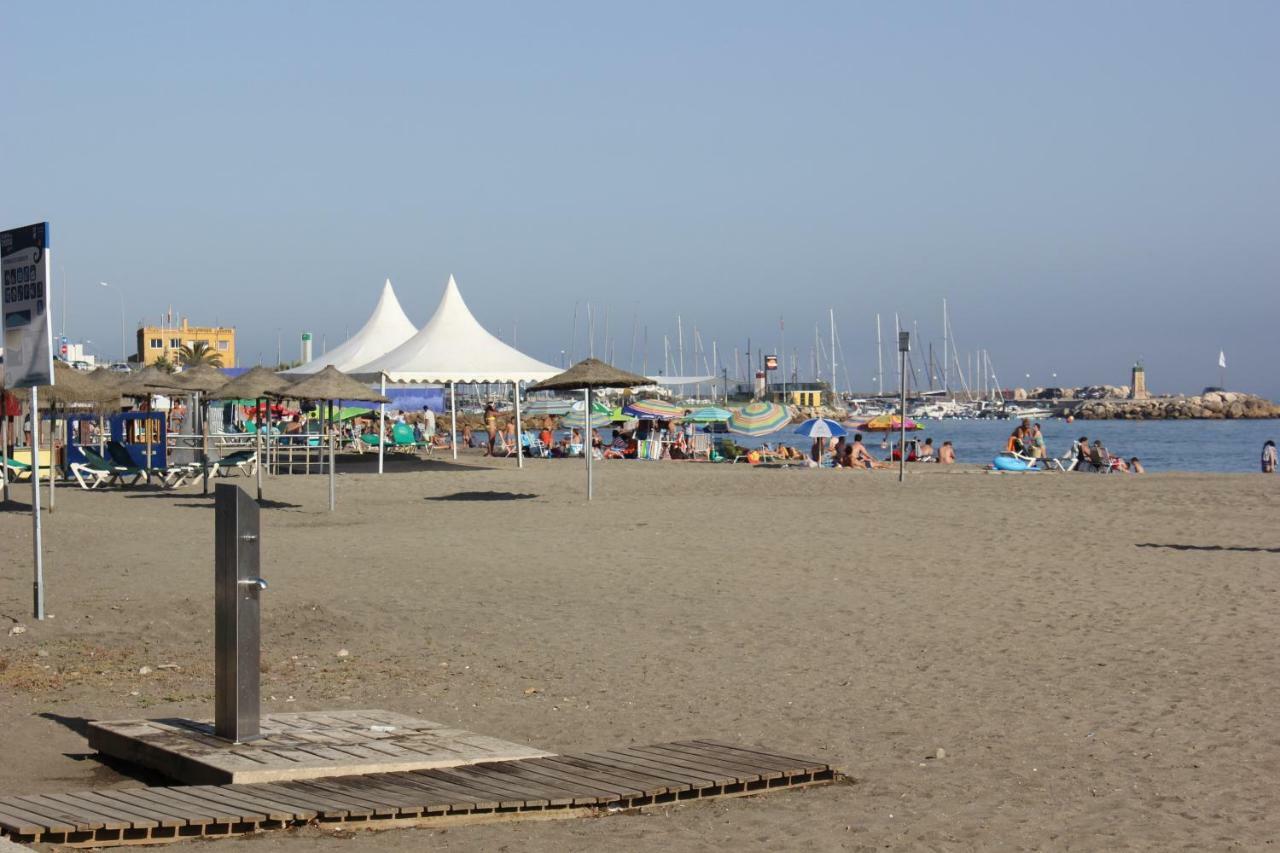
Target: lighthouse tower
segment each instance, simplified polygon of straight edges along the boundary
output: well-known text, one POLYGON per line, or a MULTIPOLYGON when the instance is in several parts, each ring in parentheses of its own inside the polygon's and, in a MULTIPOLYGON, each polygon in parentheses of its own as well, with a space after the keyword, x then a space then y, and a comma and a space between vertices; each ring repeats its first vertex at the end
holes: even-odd
POLYGON ((1147 389, 1145 377, 1145 370, 1140 360, 1133 366, 1132 370, 1129 399, 1138 400, 1144 400, 1149 398, 1149 393, 1147 389))

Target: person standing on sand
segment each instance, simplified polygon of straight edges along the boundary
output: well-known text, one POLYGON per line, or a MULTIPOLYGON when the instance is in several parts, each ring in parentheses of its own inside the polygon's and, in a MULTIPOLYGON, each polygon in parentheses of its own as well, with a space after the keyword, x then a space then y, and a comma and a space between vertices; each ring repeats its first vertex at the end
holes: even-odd
POLYGON ((1277 449, 1274 440, 1267 440, 1263 447, 1261 457, 1261 467, 1262 473, 1276 473, 1277 469, 1277 449))
POLYGON ((493 457, 498 430, 497 419, 497 412, 494 404, 491 402, 486 404, 484 411, 484 420, 487 437, 487 446, 486 455, 493 457))
POLYGON ((433 440, 436 434, 437 428, 435 413, 428 405, 423 405, 423 417, 422 430, 424 434, 429 440, 433 440))

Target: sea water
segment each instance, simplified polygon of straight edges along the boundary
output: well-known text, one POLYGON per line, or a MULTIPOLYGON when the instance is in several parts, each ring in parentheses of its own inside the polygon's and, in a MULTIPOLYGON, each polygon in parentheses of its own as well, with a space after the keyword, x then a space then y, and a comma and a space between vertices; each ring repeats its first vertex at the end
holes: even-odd
MULTIPOLYGON (((1163 420, 1157 421, 1079 420, 1069 423, 1062 419, 1053 418, 1040 421, 1050 456, 1062 457, 1077 438, 1099 439, 1111 454, 1125 458, 1138 457, 1147 471, 1258 472, 1262 446, 1268 438, 1280 444, 1280 420, 1163 420)), ((908 438, 932 438, 935 448, 947 439, 953 442, 959 462, 987 464, 1003 449, 1018 420, 951 419, 922 421, 926 429, 908 433, 908 438)), ((810 441, 792 433, 790 427, 757 441, 737 439, 743 446, 759 446, 760 441, 782 442, 807 451, 810 441)), ((880 448, 884 434, 865 434, 864 443, 877 458, 886 458, 889 450, 880 448)), ((890 443, 897 442, 898 433, 891 434, 890 443)))

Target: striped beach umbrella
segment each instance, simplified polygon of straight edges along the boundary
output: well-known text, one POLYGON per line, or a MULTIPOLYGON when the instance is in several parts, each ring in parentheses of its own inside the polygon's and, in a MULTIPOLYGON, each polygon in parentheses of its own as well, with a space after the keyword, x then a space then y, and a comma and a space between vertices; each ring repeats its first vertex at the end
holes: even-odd
POLYGON ((530 416, 562 416, 570 412, 574 404, 572 401, 560 399, 539 399, 526 401, 523 407, 523 414, 530 416))
POLYGON ((834 420, 822 418, 815 418, 804 421, 792 432, 810 438, 824 438, 841 437, 847 435, 847 429, 834 420))
POLYGON ((685 409, 656 399, 646 399, 632 402, 623 408, 623 413, 631 417, 643 420, 675 420, 683 417, 685 409))
POLYGON ((750 436, 761 436, 770 434, 783 428, 790 420, 790 414, 786 407, 774 403, 764 402, 753 402, 733 411, 727 422, 728 429, 735 433, 750 436))
POLYGON ((732 414, 729 410, 714 406, 707 406, 695 410, 688 415, 683 417, 682 420, 698 423, 715 423, 727 421, 732 414))
POLYGON ((605 406, 593 403, 589 427, 588 424, 583 401, 573 403, 572 409, 559 420, 559 427, 566 429, 598 428, 613 422, 610 410, 605 406))
MULTIPOLYGON (((896 432, 902 430, 902 421, 899 415, 884 414, 856 425, 857 430, 865 432, 896 432)), ((909 431, 921 430, 925 427, 908 417, 904 428, 909 431)))

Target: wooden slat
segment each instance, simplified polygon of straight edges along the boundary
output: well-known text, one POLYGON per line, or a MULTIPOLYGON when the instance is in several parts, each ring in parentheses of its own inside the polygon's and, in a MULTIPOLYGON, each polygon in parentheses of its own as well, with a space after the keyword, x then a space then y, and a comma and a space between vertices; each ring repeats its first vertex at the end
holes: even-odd
POLYGON ((748 782, 758 778, 757 774, 744 769, 727 768, 710 762, 669 753, 659 749, 648 747, 638 747, 619 750, 626 753, 646 756, 657 762, 664 763, 674 767, 683 767, 693 770, 706 772, 714 778, 717 784, 743 782, 748 782))
MULTIPOLYGON (((239 803, 246 813, 265 814, 267 819, 277 821, 286 821, 300 818, 300 810, 296 804, 267 795, 262 792, 248 792, 237 786, 225 785, 223 786, 204 786, 198 791, 192 791, 198 796, 216 795, 219 799, 231 803, 239 803)), ((306 813, 305 818, 313 817, 314 813, 306 813)))
POLYGON ((103 814, 127 817, 132 823, 134 828, 145 829, 153 828, 157 826, 174 827, 185 825, 185 821, 171 816, 157 814, 151 810, 124 803, 118 800, 104 796, 99 792, 90 791, 86 792, 82 791, 72 795, 66 795, 66 803, 74 801, 87 803, 92 808, 103 814))
POLYGON ((531 759, 520 763, 523 769, 582 786, 584 790, 595 792, 606 801, 639 796, 643 796, 643 791, 632 786, 612 785, 591 779, 580 772, 567 770, 551 763, 546 759, 531 759))
POLYGON ((165 797, 163 789, 107 789, 99 791, 102 796, 134 803, 140 806, 148 806, 152 809, 171 816, 182 818, 188 825, 201 826, 220 821, 212 809, 203 809, 197 812, 194 806, 165 797))
POLYGON ((472 766, 467 769, 495 776, 508 781, 512 784, 528 786, 530 791, 543 798, 548 806, 569 806, 574 804, 576 798, 581 796, 581 792, 570 788, 564 783, 554 783, 549 780, 536 780, 516 774, 510 762, 497 762, 472 766))
POLYGON ((640 751, 664 757, 670 756, 678 760, 695 763, 700 766, 704 766, 713 771, 723 772, 730 778, 737 776, 740 781, 747 781, 754 777, 769 779, 782 778, 783 772, 759 763, 750 763, 740 760, 724 758, 705 751, 691 750, 669 744, 662 744, 636 748, 640 751))
MULTIPOLYGON (((580 785, 571 783, 561 778, 551 778, 530 768, 523 766, 523 762, 510 762, 501 767, 501 772, 528 783, 557 788, 572 798, 571 805, 579 806, 586 805, 594 805, 614 799, 613 793, 589 789, 580 785)), ((498 771, 497 764, 491 768, 498 771)))
POLYGON ((267 811, 250 807, 238 798, 223 796, 220 792, 218 786, 184 786, 173 792, 207 806, 219 806, 227 810, 233 816, 230 822, 247 823, 263 822, 271 819, 267 811))
POLYGON ((314 792, 305 792, 283 787, 283 783, 254 783, 243 787, 257 793, 276 798, 282 802, 293 802, 303 804, 325 818, 358 817, 371 817, 375 811, 366 804, 353 801, 326 794, 322 796, 314 792))
POLYGON ((705 744, 733 751, 750 752, 773 758, 782 759, 786 761, 796 762, 798 767, 803 767, 806 772, 818 772, 830 768, 829 764, 817 762, 812 757, 803 757, 766 749, 738 746, 713 740, 703 739, 696 739, 693 743, 705 744))
POLYGON ((25 803, 34 815, 46 815, 67 825, 88 830, 107 829, 131 829, 133 822, 117 815, 102 815, 85 806, 77 807, 68 806, 37 794, 19 797, 20 802, 25 803))
POLYGON ((506 783, 502 778, 459 772, 460 768, 450 768, 437 771, 436 778, 447 780, 486 793, 497 800, 500 808, 519 808, 526 805, 538 805, 543 804, 535 791, 531 793, 528 786, 517 786, 506 783))
POLYGON ((34 835, 45 831, 45 825, 24 814, 19 814, 20 809, 12 811, 6 807, 6 801, 0 801, 0 828, 10 833, 25 835, 34 835))
MULTIPOLYGON (((9 812, 33 820, 43 827, 44 832, 74 832, 85 826, 90 829, 103 828, 103 822, 95 820, 82 823, 74 817, 64 816, 66 808, 61 806, 47 807, 43 805, 36 806, 26 801, 30 798, 15 797, 6 800, 4 808, 9 812)), ((127 828, 129 824, 125 822, 120 828, 127 828)))
POLYGON ((683 742, 663 745, 668 748, 678 748, 721 758, 734 763, 768 767, 789 776, 811 774, 827 769, 827 765, 809 760, 803 762, 756 753, 705 744, 690 742, 683 742))
POLYGON ((427 786, 444 794, 453 793, 453 804, 458 807, 467 807, 477 809, 490 809, 500 807, 503 797, 510 797, 509 791, 499 794, 490 788, 478 785, 466 779, 448 775, 440 770, 426 770, 394 775, 403 776, 416 784, 427 786))
POLYGON ((175 805, 185 804, 202 816, 210 816, 215 823, 230 823, 243 822, 243 809, 221 801, 214 801, 185 793, 183 788, 164 789, 166 799, 173 801, 175 805))
POLYGON ((540 784, 530 781, 513 779, 510 775, 502 773, 496 766, 480 764, 450 768, 449 772, 455 777, 472 782, 480 786, 509 792, 507 796, 520 801, 527 807, 545 807, 551 804, 553 799, 557 801, 565 799, 565 792, 553 785, 540 784))
POLYGON ((683 790, 688 787, 667 775, 661 775, 653 771, 648 772, 633 768, 624 767, 619 764, 602 762, 577 755, 556 756, 556 762, 570 764, 587 769, 616 775, 623 779, 629 779, 638 784, 646 786, 647 795, 656 796, 679 789, 683 790))
POLYGON ((446 811, 459 804, 460 792, 443 790, 439 784, 430 784, 414 777, 409 773, 397 773, 373 774, 372 778, 380 780, 386 783, 401 786, 409 790, 417 791, 422 800, 424 811, 446 811))
POLYGON ((615 761, 624 766, 633 766, 656 773, 665 774, 686 784, 695 789, 707 788, 719 784, 713 774, 684 768, 679 768, 663 763, 658 762, 648 757, 631 755, 617 751, 608 751, 597 753, 587 753, 588 757, 603 761, 615 761))
POLYGON ((279 784, 287 790, 293 790, 303 794, 313 794, 319 797, 335 796, 340 800, 346 800, 372 809, 373 816, 389 816, 395 813, 395 807, 376 797, 363 793, 358 795, 353 792, 340 789, 330 785, 326 779, 283 782, 279 784))
POLYGON ((655 784, 653 780, 640 780, 621 771, 612 769, 606 770, 591 767, 580 763, 567 761, 557 758, 541 759, 549 766, 554 766, 566 773, 577 774, 584 778, 609 787, 619 787, 637 792, 642 796, 655 796, 665 792, 669 786, 661 783, 655 784))

